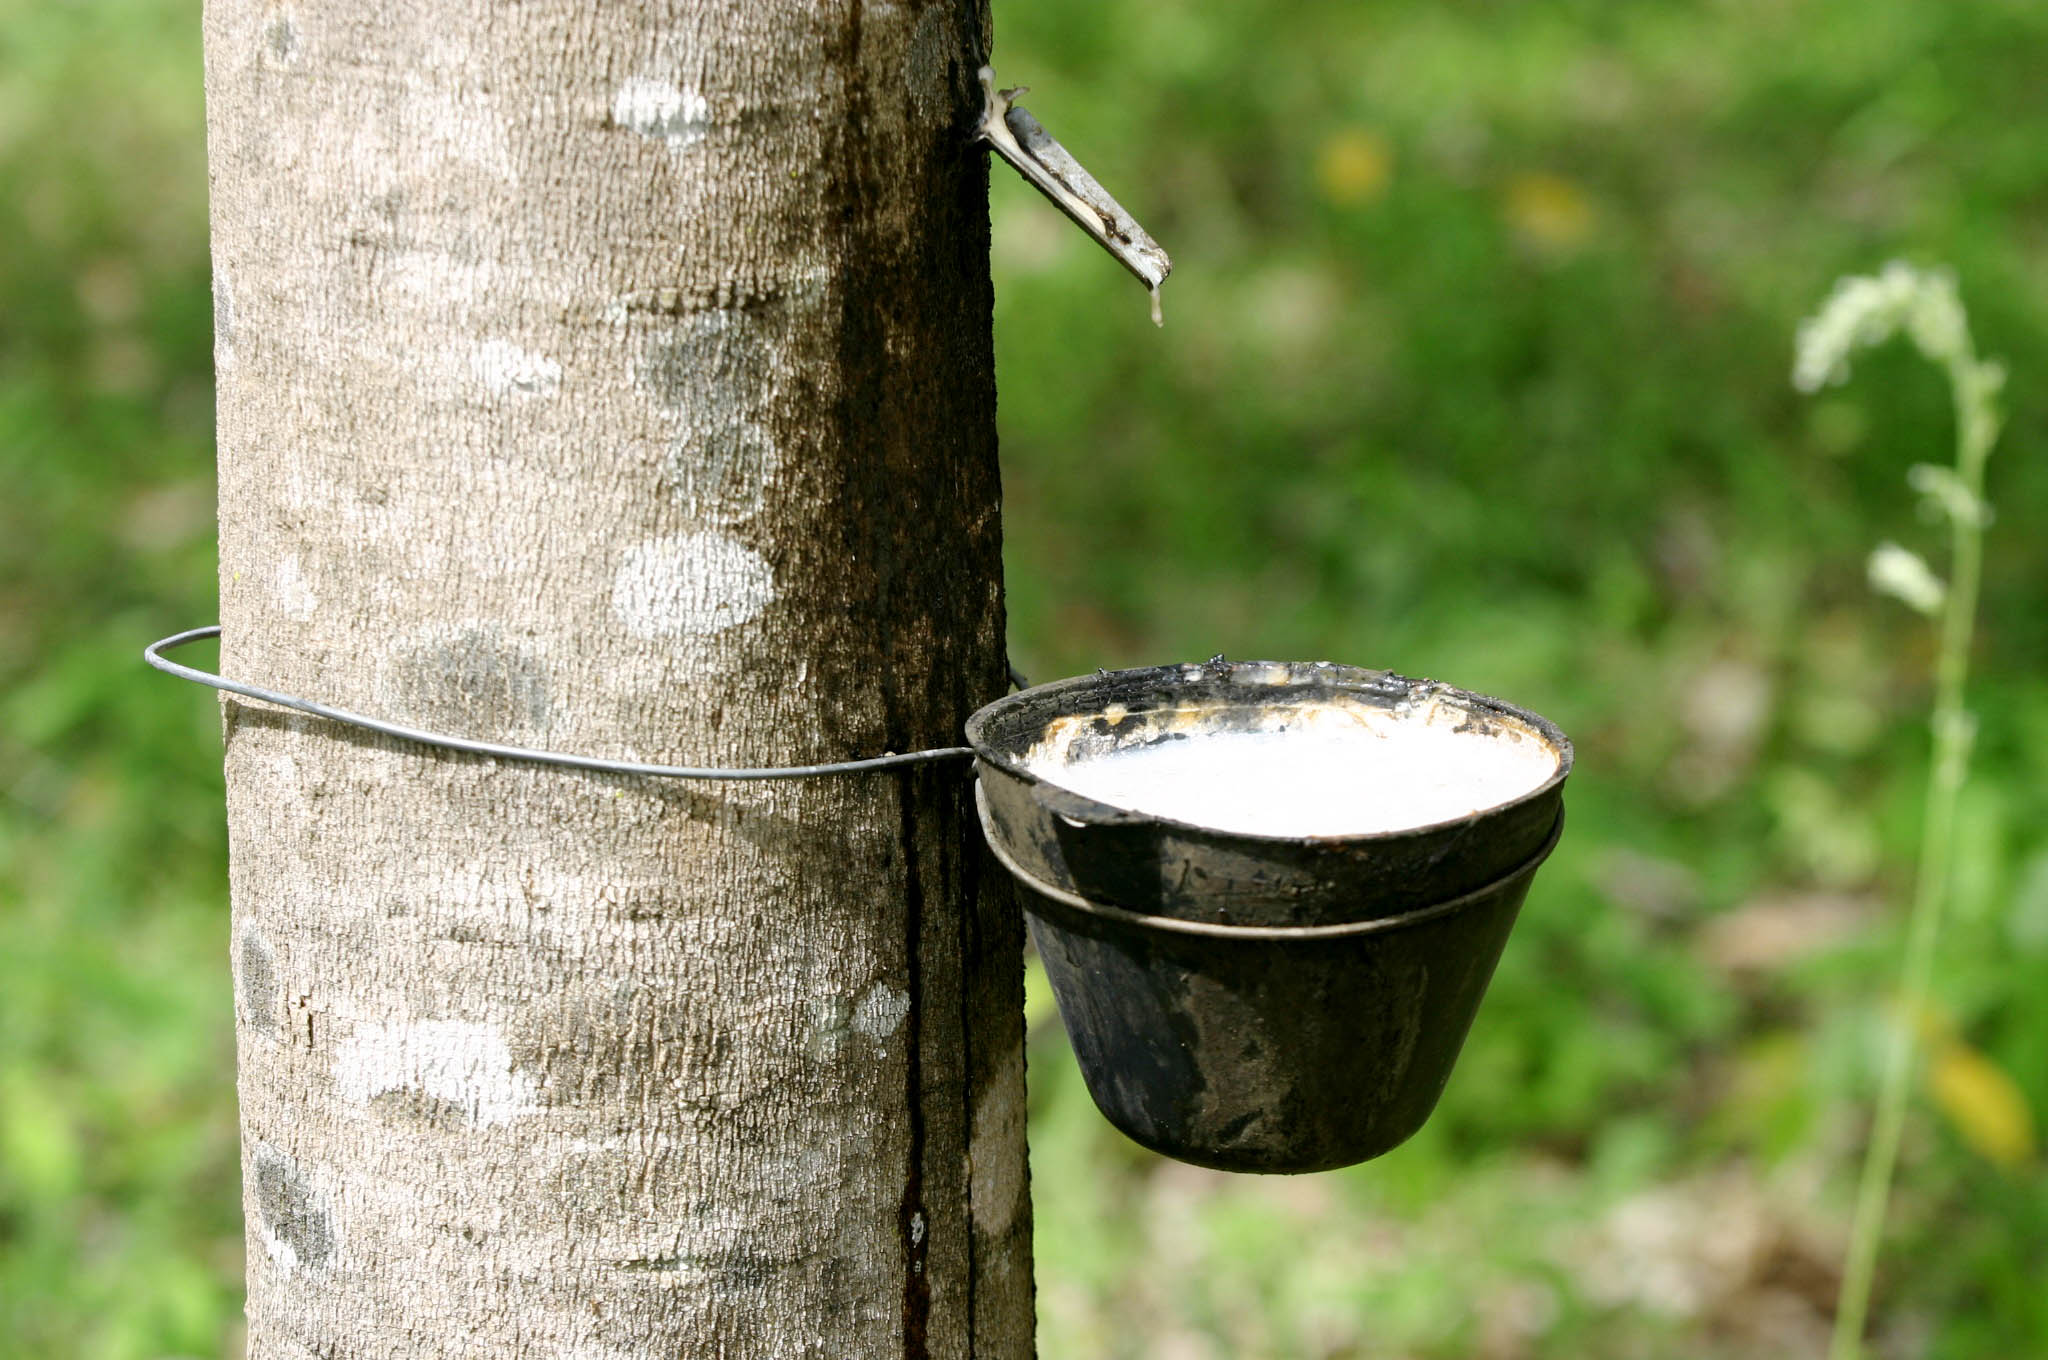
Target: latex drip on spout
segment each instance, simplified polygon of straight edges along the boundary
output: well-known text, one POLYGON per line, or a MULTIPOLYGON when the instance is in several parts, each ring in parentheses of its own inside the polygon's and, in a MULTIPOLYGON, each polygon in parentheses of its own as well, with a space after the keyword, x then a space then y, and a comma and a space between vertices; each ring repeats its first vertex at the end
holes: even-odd
POLYGON ((1025 88, 997 89, 992 68, 984 66, 978 71, 986 100, 977 135, 1149 289, 1153 324, 1164 325, 1159 289, 1173 268, 1168 254, 1028 111, 1012 102, 1025 88))

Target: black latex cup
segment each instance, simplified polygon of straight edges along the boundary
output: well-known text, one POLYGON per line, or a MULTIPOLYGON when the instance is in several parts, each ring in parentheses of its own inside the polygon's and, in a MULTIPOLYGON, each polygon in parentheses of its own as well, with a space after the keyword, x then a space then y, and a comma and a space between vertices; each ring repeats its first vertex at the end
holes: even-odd
POLYGON ((1086 1084, 1098 1108, 1122 1133, 1159 1153, 1206 1167, 1237 1172, 1303 1173, 1350 1165, 1388 1152, 1422 1127, 1443 1090, 1533 875, 1562 831, 1561 819, 1533 856, 1501 879, 1455 899, 1394 916, 1311 928, 1227 926, 1130 912, 1088 901, 1035 880, 997 845, 984 792, 977 790, 984 824, 999 859, 1010 869, 1086 1084))
POLYGON ((1327 664, 1216 663, 1084 676, 1024 691, 979 711, 966 728, 980 760, 977 799, 989 844, 1017 881, 1023 906, 1092 1098, 1115 1126, 1146 1147, 1195 1164, 1241 1172, 1311 1172, 1355 1163, 1387 1152, 1422 1126, 1442 1092, 1533 875, 1560 835, 1571 744, 1547 721, 1494 699, 1390 674, 1327 664), (1462 737, 1532 744, 1555 757, 1554 773, 1517 797, 1449 822, 1367 835, 1284 837, 1225 831, 1114 808, 1050 783, 1065 766, 1131 747, 1211 733, 1280 732, 1301 721, 1444 725, 1462 737))

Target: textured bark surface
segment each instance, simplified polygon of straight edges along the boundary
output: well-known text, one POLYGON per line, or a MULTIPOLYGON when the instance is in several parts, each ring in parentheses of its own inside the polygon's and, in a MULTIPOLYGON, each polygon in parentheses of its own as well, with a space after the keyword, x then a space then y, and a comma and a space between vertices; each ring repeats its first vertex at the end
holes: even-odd
MULTIPOLYGON (((957 742, 963 716, 1004 689, 984 162, 969 142, 987 26, 980 4, 674 0, 637 6, 472 0, 209 0, 206 39, 217 305, 224 670, 287 690, 471 736, 650 760, 754 765, 811 762, 957 742)), ((424 751, 237 701, 226 707, 252 1357, 1023 1357, 1032 1347, 1018 924, 1004 883, 984 863, 964 767, 778 784, 680 784, 576 774, 424 751)))

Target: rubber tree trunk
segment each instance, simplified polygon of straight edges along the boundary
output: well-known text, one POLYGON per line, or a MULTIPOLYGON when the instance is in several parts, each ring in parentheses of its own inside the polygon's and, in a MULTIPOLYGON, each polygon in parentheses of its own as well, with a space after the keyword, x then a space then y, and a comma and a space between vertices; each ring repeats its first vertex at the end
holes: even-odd
MULTIPOLYGON (((574 0, 209 0, 206 43, 218 335, 222 620, 228 673, 459 734, 646 760, 766 766, 958 743, 962 718, 1005 689, 984 161, 968 141, 987 18, 966 0, 683 0, 603 7, 574 0)), ((1032 1331, 1023 1109, 1020 926, 979 842, 965 768, 772 784, 688 784, 584 775, 434 752, 232 701, 225 716, 252 1357, 1024 1357, 1032 1331)))

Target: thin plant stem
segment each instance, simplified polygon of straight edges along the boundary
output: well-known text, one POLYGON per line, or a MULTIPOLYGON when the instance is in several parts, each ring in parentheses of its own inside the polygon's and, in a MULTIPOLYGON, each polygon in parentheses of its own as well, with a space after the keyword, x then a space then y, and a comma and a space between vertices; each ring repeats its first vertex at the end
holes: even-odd
MULTIPOLYGON (((1951 513, 1951 581, 1942 607, 1932 728, 1933 745, 1918 870, 1900 982, 1899 1010, 1885 1057, 1872 1131, 1860 1176, 1848 1255, 1839 1291, 1829 1360, 1858 1360, 1917 1055, 1917 1030, 1927 1006, 1939 928, 1949 895, 1956 815, 1975 729, 1963 702, 1981 576, 1982 517, 1951 513)), ((1981 369, 1967 351, 1948 363, 1957 421, 1957 473, 1975 505, 1983 505, 1984 466, 1997 429, 1981 369)))

